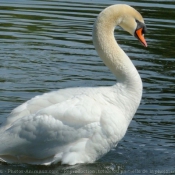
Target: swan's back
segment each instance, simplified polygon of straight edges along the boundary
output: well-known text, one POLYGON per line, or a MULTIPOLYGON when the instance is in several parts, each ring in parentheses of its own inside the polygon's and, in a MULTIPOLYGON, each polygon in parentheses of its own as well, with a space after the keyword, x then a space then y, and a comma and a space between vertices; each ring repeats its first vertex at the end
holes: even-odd
MULTIPOLYGON (((11 117, 6 125, 1 129, 0 138, 1 143, 0 148, 0 156, 2 160, 9 162, 23 162, 33 164, 49 164, 60 161, 66 164, 72 164, 88 162, 92 162, 96 160, 97 152, 98 151, 105 153, 111 149, 114 144, 109 136, 114 134, 118 141, 124 136, 127 127, 122 124, 126 122, 124 117, 120 119, 122 115, 121 111, 113 105, 110 104, 113 97, 114 89, 106 87, 102 88, 86 88, 80 92, 70 98, 53 104, 48 103, 48 106, 44 106, 35 112, 34 111, 37 107, 38 101, 42 101, 44 96, 46 97, 54 94, 59 96, 59 92, 54 92, 35 98, 30 101, 25 103, 14 110, 11 117), (114 121, 110 121, 109 114, 112 119, 117 115, 120 122, 114 121), (117 127, 119 129, 115 131, 113 127, 117 127), (91 156, 87 156, 88 152, 91 156), (20 114, 25 115, 20 117, 20 114)), ((64 89, 65 93, 69 91, 74 91, 74 89, 64 89)), ((43 105, 47 105, 46 99, 43 105)), ((63 91, 60 95, 64 94, 63 91)))

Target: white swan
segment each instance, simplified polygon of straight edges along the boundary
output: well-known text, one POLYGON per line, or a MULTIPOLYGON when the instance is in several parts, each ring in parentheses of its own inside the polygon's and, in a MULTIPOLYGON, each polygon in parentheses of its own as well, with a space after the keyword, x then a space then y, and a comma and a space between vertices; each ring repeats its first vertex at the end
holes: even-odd
POLYGON ((142 94, 142 81, 136 69, 128 57, 118 45, 113 34, 116 25, 120 26, 125 30, 139 39, 144 46, 148 46, 144 38, 144 33, 146 29, 143 19, 139 12, 127 5, 112 5, 101 12, 97 18, 93 28, 93 42, 98 54, 116 77, 118 82, 112 87, 74 88, 62 89, 54 92, 46 93, 40 96, 35 97, 16 108, 12 112, 5 123, 1 126, 0 133, 0 160, 5 162, 14 163, 23 163, 49 165, 53 163, 61 162, 63 164, 73 165, 79 163, 91 163, 98 159, 112 148, 116 146, 126 133, 128 126, 132 119, 139 105, 142 94))

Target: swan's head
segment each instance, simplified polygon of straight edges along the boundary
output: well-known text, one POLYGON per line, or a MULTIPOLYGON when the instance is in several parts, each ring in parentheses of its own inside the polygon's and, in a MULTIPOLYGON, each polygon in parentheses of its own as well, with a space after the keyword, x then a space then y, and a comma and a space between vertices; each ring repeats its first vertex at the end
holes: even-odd
POLYGON ((119 11, 122 13, 121 18, 121 20, 119 24, 124 30, 129 32, 130 34, 134 36, 146 47, 147 47, 147 45, 146 41, 144 37, 144 35, 146 32, 146 24, 145 26, 143 18, 140 13, 133 8, 127 5, 123 5, 121 10, 119 11))

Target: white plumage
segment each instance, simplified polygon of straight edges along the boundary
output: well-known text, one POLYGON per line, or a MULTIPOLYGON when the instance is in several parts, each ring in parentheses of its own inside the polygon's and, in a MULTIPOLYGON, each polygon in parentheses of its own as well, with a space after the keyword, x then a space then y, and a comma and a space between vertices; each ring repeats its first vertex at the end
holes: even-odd
POLYGON ((118 81, 114 86, 108 87, 80 88, 73 88, 63 89, 37 96, 14 109, 6 121, 0 129, 0 160, 12 163, 23 163, 48 165, 59 162, 66 164, 73 165, 79 163, 91 163, 98 159, 106 153, 112 148, 115 147, 125 134, 129 124, 139 105, 142 93, 142 83, 139 74, 130 60, 117 44, 114 37, 113 32, 115 25, 121 25, 126 30, 133 34, 138 26, 136 20, 143 22, 141 15, 131 7, 126 5, 114 5, 105 9, 98 17, 94 25, 93 34, 94 45, 99 55, 105 63, 115 75, 118 81), (131 22, 125 26, 125 20, 131 22))

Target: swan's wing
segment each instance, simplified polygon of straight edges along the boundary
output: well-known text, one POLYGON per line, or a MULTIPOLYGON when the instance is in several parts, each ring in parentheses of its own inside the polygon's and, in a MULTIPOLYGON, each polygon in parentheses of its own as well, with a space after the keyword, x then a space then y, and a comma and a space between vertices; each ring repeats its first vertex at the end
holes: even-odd
POLYGON ((42 94, 44 95, 39 95, 33 98, 22 104, 14 109, 8 117, 6 121, 6 122, 3 123, 0 129, 0 131, 1 131, 10 127, 13 122, 25 116, 28 116, 34 114, 38 111, 58 103, 63 102, 77 95, 77 94, 81 94, 84 91, 83 88, 69 88, 67 89, 62 89, 48 93, 42 94))
POLYGON ((11 126, 1 134, 0 139, 0 155, 9 154, 18 155, 25 155, 40 158, 48 157, 69 148, 74 149, 79 149, 83 146, 75 146, 80 142, 78 141, 86 140, 91 137, 95 133, 99 131, 101 127, 100 124, 101 108, 96 101, 89 97, 83 95, 83 96, 73 98, 57 104, 48 107, 41 110, 34 114, 20 118, 13 123, 11 123, 11 126))

